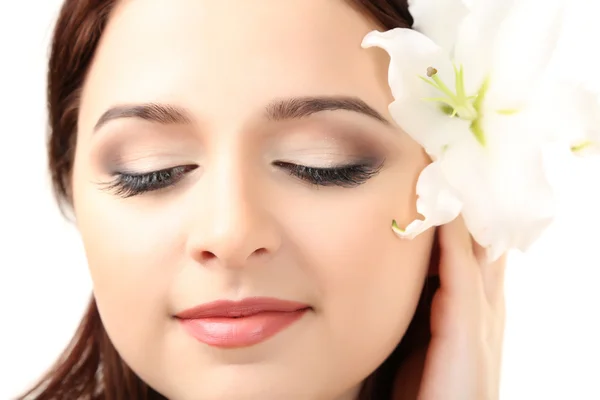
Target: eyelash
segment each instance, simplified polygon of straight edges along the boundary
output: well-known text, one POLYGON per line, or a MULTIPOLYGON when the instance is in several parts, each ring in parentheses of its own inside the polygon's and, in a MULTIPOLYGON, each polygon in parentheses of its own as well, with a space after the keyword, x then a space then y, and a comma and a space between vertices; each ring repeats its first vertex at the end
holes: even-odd
POLYGON ((321 186, 337 186, 347 188, 355 187, 365 182, 380 171, 381 164, 375 166, 371 163, 363 163, 324 168, 299 165, 291 163, 279 161, 274 163, 275 166, 280 167, 286 170, 293 176, 314 185, 321 186))
MULTIPOLYGON (((369 163, 364 163, 325 168, 313 167, 278 161, 273 164, 288 171, 290 175, 314 185, 321 186, 337 186, 347 188, 355 187, 365 182, 380 171, 382 163, 375 166, 369 163)), ((199 167, 195 165, 180 166, 144 173, 116 173, 113 181, 106 183, 104 187, 120 197, 127 198, 153 191, 167 188, 175 184, 188 173, 199 167)))
POLYGON ((180 166, 144 173, 116 173, 114 179, 104 185, 106 189, 121 197, 126 198, 157 190, 166 188, 173 185, 183 178, 185 174, 194 170, 199 167, 195 165, 188 165, 186 166, 180 166))

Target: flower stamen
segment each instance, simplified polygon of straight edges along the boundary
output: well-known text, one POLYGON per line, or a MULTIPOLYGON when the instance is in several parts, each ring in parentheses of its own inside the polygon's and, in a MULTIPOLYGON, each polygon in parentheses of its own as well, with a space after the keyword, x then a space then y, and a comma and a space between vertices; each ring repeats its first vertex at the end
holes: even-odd
POLYGON ((459 69, 454 64, 455 82, 455 91, 450 90, 438 75, 438 70, 433 67, 427 67, 427 77, 419 76, 423 81, 432 86, 446 96, 426 98, 422 100, 439 103, 441 110, 444 114, 471 122, 470 128, 478 142, 483 146, 485 145, 485 136, 482 127, 482 105, 489 86, 486 79, 476 95, 468 96, 465 89, 464 74, 464 70, 461 64, 459 69))
POLYGON ((593 144, 593 142, 589 140, 576 144, 571 146, 571 150, 573 153, 577 153, 581 152, 586 149, 592 146, 593 144))
POLYGON ((426 77, 419 77, 423 80, 445 95, 444 97, 426 98, 426 101, 438 102, 450 107, 452 111, 449 116, 455 117, 456 116, 462 119, 470 121, 475 120, 478 115, 472 104, 473 96, 467 96, 465 92, 464 83, 464 73, 463 68, 457 69, 455 65, 454 69, 455 75, 455 91, 451 90, 438 75, 438 70, 433 67, 428 67, 426 77))

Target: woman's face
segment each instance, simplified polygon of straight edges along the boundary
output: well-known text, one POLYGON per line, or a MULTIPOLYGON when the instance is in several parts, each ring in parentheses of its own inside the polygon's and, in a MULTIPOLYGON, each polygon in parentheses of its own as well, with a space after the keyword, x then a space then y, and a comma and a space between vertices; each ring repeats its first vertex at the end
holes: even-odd
POLYGON ((232 0, 226 1, 148 0, 120 2, 103 36, 83 90, 73 180, 75 213, 87 254, 96 299, 105 328, 121 356, 142 379, 171 400, 342 399, 354 397, 361 382, 382 363, 400 341, 412 317, 426 275, 433 236, 431 231, 411 241, 402 241, 390 230, 393 218, 403 225, 415 218, 415 181, 428 160, 418 145, 391 123, 386 107, 392 100, 387 83, 388 58, 382 51, 360 49, 363 36, 377 26, 344 0, 232 0), (238 301, 251 299, 233 310, 225 304, 185 316, 181 311, 220 300, 238 301), (291 311, 274 299, 302 303, 291 311), (274 309, 250 317, 245 314, 274 309))

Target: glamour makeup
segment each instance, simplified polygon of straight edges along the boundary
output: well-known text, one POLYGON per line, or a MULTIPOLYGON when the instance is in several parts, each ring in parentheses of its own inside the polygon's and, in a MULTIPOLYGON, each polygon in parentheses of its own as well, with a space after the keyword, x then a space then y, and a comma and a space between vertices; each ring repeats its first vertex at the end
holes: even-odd
POLYGON ((301 303, 271 298, 260 298, 256 297, 237 301, 222 300, 200 305, 177 314, 176 317, 186 332, 197 340, 210 346, 225 348, 246 347, 253 346, 270 338, 301 319, 312 308, 308 305, 301 303))

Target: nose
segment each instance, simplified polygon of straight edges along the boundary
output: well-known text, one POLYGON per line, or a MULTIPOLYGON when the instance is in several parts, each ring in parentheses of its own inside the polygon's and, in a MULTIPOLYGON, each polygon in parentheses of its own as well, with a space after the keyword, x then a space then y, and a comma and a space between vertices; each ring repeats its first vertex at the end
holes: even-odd
POLYGON ((227 268, 243 268, 251 264, 263 262, 277 251, 282 241, 275 217, 268 207, 267 199, 269 195, 257 174, 252 172, 247 168, 234 167, 230 165, 207 170, 199 185, 196 197, 197 198, 192 225, 188 238, 187 251, 195 261, 204 266, 217 265, 227 268))

